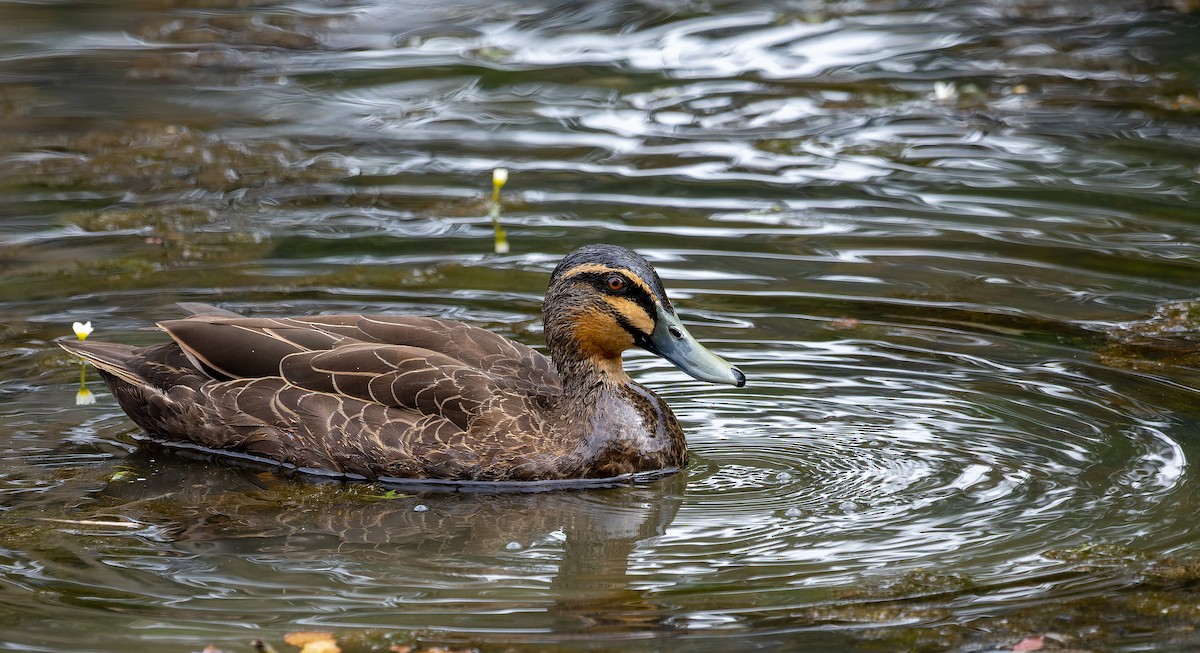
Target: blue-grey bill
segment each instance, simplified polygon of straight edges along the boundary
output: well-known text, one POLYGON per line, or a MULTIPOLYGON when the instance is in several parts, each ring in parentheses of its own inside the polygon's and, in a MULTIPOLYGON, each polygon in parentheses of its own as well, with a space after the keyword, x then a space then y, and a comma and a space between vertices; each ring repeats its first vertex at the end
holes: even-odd
POLYGON ((692 337, 674 312, 658 306, 656 327, 648 341, 642 344, 644 348, 664 358, 692 377, 704 381, 729 384, 739 387, 745 386, 745 376, 740 370, 707 349, 692 337))

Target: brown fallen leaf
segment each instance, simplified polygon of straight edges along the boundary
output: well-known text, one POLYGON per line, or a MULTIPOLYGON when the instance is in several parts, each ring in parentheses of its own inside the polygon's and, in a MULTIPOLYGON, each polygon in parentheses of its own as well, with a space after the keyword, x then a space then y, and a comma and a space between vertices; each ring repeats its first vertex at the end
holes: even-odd
POLYGON ((287 644, 301 648, 301 653, 340 653, 340 648, 337 644, 332 633, 315 631, 302 631, 285 634, 284 640, 287 644))
POLYGON ((1012 648, 1013 653, 1023 653, 1041 650, 1044 645, 1044 638, 1040 636, 1026 638, 1012 648))

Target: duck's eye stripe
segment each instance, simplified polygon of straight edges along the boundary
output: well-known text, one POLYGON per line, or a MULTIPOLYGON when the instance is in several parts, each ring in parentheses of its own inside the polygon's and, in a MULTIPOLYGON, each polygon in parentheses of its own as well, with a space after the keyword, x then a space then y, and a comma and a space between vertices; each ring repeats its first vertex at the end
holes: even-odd
POLYGON ((580 279, 590 283, 600 293, 607 295, 611 292, 617 291, 609 283, 614 276, 624 284, 623 291, 619 296, 635 303, 641 307, 647 315, 652 316, 656 315, 655 305, 656 301, 653 294, 646 292, 644 287, 636 282, 636 277, 631 278, 632 284, 628 283, 625 277, 610 273, 604 274, 589 273, 578 275, 580 279))
POLYGON ((654 331, 655 324, 651 314, 645 308, 642 304, 625 297, 611 297, 605 297, 605 301, 608 305, 608 312, 622 328, 637 335, 648 336, 654 331))
MULTIPOLYGON (((656 298, 659 294, 639 275, 631 270, 623 268, 616 268, 608 265, 596 263, 588 263, 576 266, 561 274, 563 279, 580 276, 593 278, 601 276, 616 275, 621 275, 634 285, 640 288, 651 298, 656 298)), ((667 303, 664 295, 660 301, 667 303)))

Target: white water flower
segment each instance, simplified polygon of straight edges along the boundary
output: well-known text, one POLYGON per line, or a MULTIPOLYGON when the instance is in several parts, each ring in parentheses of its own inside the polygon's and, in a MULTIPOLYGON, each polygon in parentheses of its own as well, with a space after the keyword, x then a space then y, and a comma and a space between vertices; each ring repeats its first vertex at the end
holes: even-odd
POLYGON ((95 395, 85 386, 80 386, 76 396, 76 405, 83 406, 95 404, 97 400, 95 395))
POLYGON ((80 340, 85 340, 94 330, 89 320, 87 323, 73 322, 73 331, 80 340))
POLYGON ((505 168, 497 168, 493 170, 493 186, 500 187, 505 185, 508 179, 508 170, 505 168))
POLYGON ((934 83, 933 94, 935 99, 940 102, 946 102, 955 100, 958 96, 958 91, 956 85, 952 82, 938 81, 934 83))

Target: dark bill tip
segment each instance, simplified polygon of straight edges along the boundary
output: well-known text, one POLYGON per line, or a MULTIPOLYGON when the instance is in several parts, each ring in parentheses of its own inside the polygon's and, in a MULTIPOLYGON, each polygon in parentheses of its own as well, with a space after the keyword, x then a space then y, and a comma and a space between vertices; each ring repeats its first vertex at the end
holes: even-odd
POLYGON ((746 383, 746 378, 744 374, 741 370, 734 366, 732 369, 735 381, 735 387, 744 387, 746 383))
POLYGON ((741 387, 745 386, 745 376, 741 371, 704 347, 690 335, 674 312, 659 306, 657 312, 657 319, 654 333, 642 343, 643 347, 669 361, 695 379, 716 383, 723 383, 741 387))

